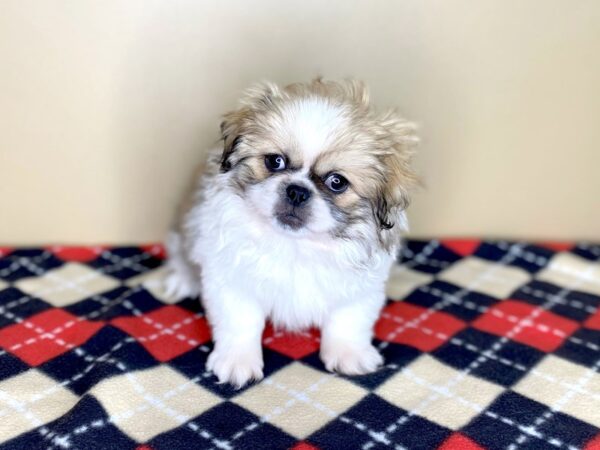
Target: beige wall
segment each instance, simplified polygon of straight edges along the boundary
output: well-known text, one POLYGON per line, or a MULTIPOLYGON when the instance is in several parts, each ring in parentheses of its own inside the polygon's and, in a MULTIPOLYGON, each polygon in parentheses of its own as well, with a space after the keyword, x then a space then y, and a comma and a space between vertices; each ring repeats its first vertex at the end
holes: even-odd
POLYGON ((322 74, 329 78, 356 76, 370 83, 375 101, 382 106, 396 105, 409 117, 421 123, 423 141, 419 164, 428 186, 410 207, 414 235, 491 235, 542 238, 600 238, 600 2, 596 0, 398 1, 301 0, 225 1, 76 0, 46 1, 2 0, 0 10, 0 243, 149 241, 162 238, 175 203, 202 151, 218 138, 219 114, 232 107, 239 91, 254 80, 267 79, 285 83, 322 74))

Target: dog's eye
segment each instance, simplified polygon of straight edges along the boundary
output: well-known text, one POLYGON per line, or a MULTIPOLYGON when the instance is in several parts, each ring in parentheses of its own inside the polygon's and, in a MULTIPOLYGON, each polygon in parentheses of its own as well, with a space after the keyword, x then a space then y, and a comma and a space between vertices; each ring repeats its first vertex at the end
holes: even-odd
POLYGON ((272 172, 277 172, 286 169, 286 160, 284 156, 277 154, 270 154, 265 156, 265 167, 272 172))
POLYGON ((336 173, 331 173, 333 174, 328 175, 324 182, 327 187, 334 193, 341 193, 345 191, 348 187, 349 183, 347 179, 341 175, 336 173))

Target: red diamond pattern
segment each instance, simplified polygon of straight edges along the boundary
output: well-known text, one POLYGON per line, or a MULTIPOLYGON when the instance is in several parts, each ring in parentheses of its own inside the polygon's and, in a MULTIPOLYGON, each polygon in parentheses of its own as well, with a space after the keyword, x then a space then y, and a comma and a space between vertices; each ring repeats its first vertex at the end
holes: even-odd
POLYGON ((478 445, 470 439, 462 434, 458 433, 453 433, 450 437, 446 439, 438 449, 439 450, 484 450, 484 448, 478 445))
POLYGON ((599 330, 600 330, 600 307, 596 312, 585 321, 584 326, 592 329, 599 330))
POLYGON ((158 360, 162 362, 168 361, 210 340, 211 335, 208 323, 204 317, 199 317, 193 313, 177 306, 164 306, 149 313, 133 317, 123 317, 112 320, 111 324, 119 328, 135 338, 158 360))
POLYGON ((61 309, 50 309, 18 323, 0 330, 0 347, 15 355, 31 366, 37 366, 66 352, 76 346, 83 344, 104 325, 100 322, 91 322, 76 317, 61 309))
POLYGON ((472 323, 477 329, 501 336, 507 336, 514 340, 546 352, 550 352, 558 348, 566 338, 574 332, 578 327, 577 323, 548 311, 540 309, 534 306, 513 300, 506 300, 494 306, 472 323))
POLYGON ((52 246, 47 249, 54 254, 58 258, 64 261, 86 262, 94 260, 107 248, 99 246, 89 247, 64 246, 52 246))
POLYGON ((567 251, 573 248, 574 244, 573 243, 565 242, 537 242, 536 245, 547 248, 556 252, 567 251))
POLYGON ((600 435, 598 435, 590 441, 588 442, 584 448, 584 450, 600 450, 600 435))
POLYGON ((375 327, 375 335, 379 340, 404 344, 429 352, 437 348, 443 344, 455 334, 466 327, 465 323, 451 315, 441 312, 432 312, 424 308, 404 302, 397 302, 391 304, 384 309, 380 318, 375 327))
POLYGON ((319 450, 319 448, 309 444, 305 442, 299 442, 290 449, 291 450, 319 450))
POLYGON ((152 244, 148 245, 143 245, 140 247, 144 252, 148 253, 157 258, 161 259, 165 259, 166 257, 166 251, 163 245, 157 244, 152 244))
POLYGON ((482 242, 478 240, 473 240, 461 239, 459 240, 445 240, 441 241, 443 246, 462 256, 467 256, 472 254, 482 242))
POLYGON ((263 337, 263 342, 264 346, 290 357, 294 359, 300 359, 318 350, 319 348, 320 335, 318 330, 311 330, 300 333, 295 333, 276 331, 273 329, 272 325, 268 325, 265 330, 263 337))

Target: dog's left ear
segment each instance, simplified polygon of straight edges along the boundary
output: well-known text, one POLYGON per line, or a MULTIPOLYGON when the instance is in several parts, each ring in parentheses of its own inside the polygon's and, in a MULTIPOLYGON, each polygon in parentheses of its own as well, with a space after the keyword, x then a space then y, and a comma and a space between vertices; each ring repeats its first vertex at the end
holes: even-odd
POLYGON ((240 100, 240 104, 239 108, 224 115, 220 126, 223 143, 223 151, 221 159, 221 171, 226 172, 235 166, 236 160, 235 153, 239 145, 243 142, 245 129, 251 124, 251 120, 254 115, 262 110, 269 109, 281 94, 281 91, 277 85, 268 82, 265 82, 255 85, 246 90, 240 100))
POLYGON ((400 216, 401 212, 407 208, 410 202, 410 197, 414 188, 420 185, 420 181, 411 165, 416 145, 419 141, 416 135, 416 127, 413 123, 403 120, 395 112, 391 111, 379 117, 380 135, 380 143, 384 149, 380 157, 384 170, 384 180, 373 206, 373 212, 381 230, 387 230, 393 228, 400 216))

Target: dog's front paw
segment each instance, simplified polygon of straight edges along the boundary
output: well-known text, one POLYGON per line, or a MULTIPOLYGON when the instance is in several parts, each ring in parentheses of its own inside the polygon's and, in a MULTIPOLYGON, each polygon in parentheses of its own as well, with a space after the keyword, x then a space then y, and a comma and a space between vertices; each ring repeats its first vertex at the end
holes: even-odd
POLYGON ((263 378, 263 359, 260 351, 251 351, 228 348, 215 348, 208 357, 207 364, 207 369, 214 373, 217 377, 220 383, 229 383, 239 389, 251 381, 257 381, 263 378))
POLYGON ((370 373, 374 371, 383 364, 383 358, 375 348, 371 344, 361 345, 350 342, 338 341, 334 343, 331 342, 323 346, 321 350, 321 358, 327 370, 336 372, 347 375, 360 375, 370 373))

